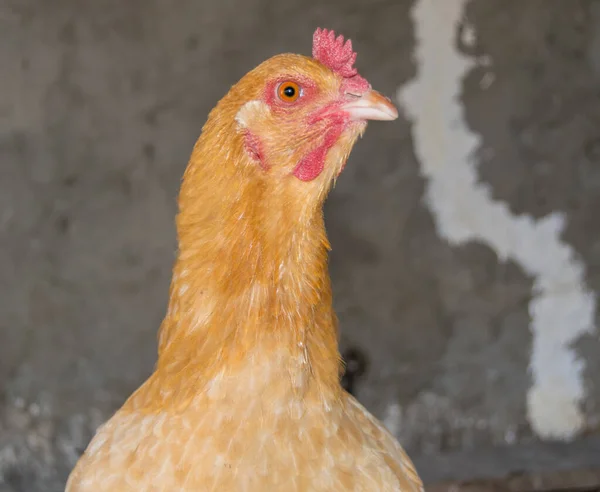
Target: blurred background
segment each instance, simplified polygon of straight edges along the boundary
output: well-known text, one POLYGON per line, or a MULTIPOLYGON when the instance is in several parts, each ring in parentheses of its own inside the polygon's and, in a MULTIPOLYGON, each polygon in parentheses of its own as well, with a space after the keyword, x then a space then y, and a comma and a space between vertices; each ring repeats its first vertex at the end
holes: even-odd
POLYGON ((156 358, 156 334, 166 308, 168 283, 176 246, 174 224, 178 188, 189 154, 210 109, 242 75, 269 56, 286 51, 310 54, 313 29, 319 26, 335 29, 353 40, 359 70, 378 89, 395 99, 402 114, 394 124, 371 124, 326 204, 326 220, 333 247, 330 266, 344 349, 356 349, 367 362, 366 372, 355 381, 355 395, 397 436, 410 453, 431 490, 486 490, 483 480, 494 480, 494 490, 575 490, 600 484, 600 353, 598 297, 600 290, 600 191, 600 1, 584 0, 329 0, 127 0, 0 0, 0 492, 57 492, 96 429, 150 373, 156 358))

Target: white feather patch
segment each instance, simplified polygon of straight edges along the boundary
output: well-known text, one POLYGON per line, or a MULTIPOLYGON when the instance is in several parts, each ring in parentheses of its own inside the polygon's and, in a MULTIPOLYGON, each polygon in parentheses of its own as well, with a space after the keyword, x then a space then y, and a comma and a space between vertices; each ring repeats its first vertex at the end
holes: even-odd
POLYGON ((252 100, 243 105, 235 116, 236 121, 241 128, 248 128, 253 120, 255 120, 265 116, 269 113, 269 108, 267 104, 262 101, 256 100, 252 100))

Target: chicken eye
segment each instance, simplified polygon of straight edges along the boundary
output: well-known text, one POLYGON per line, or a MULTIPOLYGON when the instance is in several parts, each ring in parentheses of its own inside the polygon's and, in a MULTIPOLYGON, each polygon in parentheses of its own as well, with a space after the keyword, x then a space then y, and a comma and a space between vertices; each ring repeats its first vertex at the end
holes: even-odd
POLYGON ((282 101, 289 102, 294 102, 299 98, 301 94, 301 90, 299 86, 294 82, 287 81, 289 82, 284 82, 279 85, 277 90, 278 96, 282 101))

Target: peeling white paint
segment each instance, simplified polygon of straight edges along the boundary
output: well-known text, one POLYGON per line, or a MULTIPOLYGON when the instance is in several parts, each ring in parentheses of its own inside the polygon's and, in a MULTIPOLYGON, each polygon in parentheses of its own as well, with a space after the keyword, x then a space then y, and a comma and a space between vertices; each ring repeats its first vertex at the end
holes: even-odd
MULTIPOLYGON (((532 385, 527 396, 527 416, 534 431, 542 438, 572 439, 584 427, 584 417, 579 406, 586 394, 582 378, 583 364, 570 346, 581 336, 594 330, 595 295, 585 287, 583 266, 570 246, 560 240, 566 220, 563 214, 553 213, 539 220, 526 215, 514 216, 505 203, 493 200, 487 185, 478 182, 475 157, 482 140, 466 126, 460 100, 463 78, 476 64, 476 60, 461 54, 455 47, 466 0, 417 0, 412 12, 417 40, 415 54, 417 69, 417 78, 398 90, 398 99, 412 121, 415 150, 424 176, 428 179, 425 200, 434 217, 439 234, 454 246, 471 241, 479 241, 494 249, 501 261, 514 260, 534 279, 535 295, 528 308, 531 317, 532 347, 530 366, 532 385)), ((469 35, 476 35, 473 29, 465 29, 469 35)))

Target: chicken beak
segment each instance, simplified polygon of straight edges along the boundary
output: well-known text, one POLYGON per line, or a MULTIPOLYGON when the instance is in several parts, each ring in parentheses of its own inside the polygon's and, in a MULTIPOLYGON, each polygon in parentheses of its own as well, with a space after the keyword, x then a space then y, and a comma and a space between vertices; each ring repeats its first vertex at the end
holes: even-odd
POLYGON ((361 96, 353 96, 353 98, 342 106, 343 111, 350 115, 351 120, 358 121, 374 120, 387 121, 398 119, 398 113, 397 109, 389 99, 378 92, 374 90, 370 90, 361 96))

